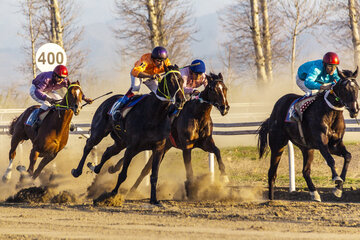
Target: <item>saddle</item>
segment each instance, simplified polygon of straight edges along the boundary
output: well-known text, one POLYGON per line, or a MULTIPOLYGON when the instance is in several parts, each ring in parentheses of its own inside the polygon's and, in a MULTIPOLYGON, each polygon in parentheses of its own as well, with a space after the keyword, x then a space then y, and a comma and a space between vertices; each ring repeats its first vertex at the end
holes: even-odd
POLYGON ((306 96, 303 96, 294 100, 291 104, 288 110, 285 120, 285 122, 296 122, 295 118, 296 119, 297 119, 301 122, 303 118, 303 115, 307 108, 315 101, 316 97, 316 95, 308 96, 304 95, 306 96))
MULTIPOLYGON (((25 120, 25 125, 27 125, 32 127, 39 118, 40 117, 39 114, 40 108, 35 108, 30 114, 26 121, 25 120)), ((43 120, 47 115, 53 107, 49 107, 51 108, 48 108, 45 112, 41 113, 42 118, 41 121, 43 121, 43 120)))
MULTIPOLYGON (((133 107, 147 96, 149 95, 147 94, 143 95, 136 95, 130 98, 128 102, 120 109, 119 109, 121 113, 122 118, 124 119, 129 112, 133 107)), ((113 116, 113 115, 118 109, 119 106, 121 102, 122 98, 121 97, 113 104, 108 113, 108 115, 113 116)))

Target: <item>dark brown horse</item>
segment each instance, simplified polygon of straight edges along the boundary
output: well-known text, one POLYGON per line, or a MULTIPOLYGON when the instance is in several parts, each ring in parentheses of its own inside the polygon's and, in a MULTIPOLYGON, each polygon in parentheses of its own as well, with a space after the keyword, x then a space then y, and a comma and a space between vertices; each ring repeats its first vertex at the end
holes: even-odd
POLYGON ((276 173, 282 153, 289 140, 299 147, 302 152, 303 158, 303 174, 309 189, 312 201, 322 201, 314 185, 310 176, 311 168, 311 164, 313 160, 314 149, 318 149, 330 168, 332 173, 332 179, 336 185, 333 191, 334 195, 340 198, 342 194, 343 184, 345 180, 348 167, 352 155, 347 151, 343 142, 343 138, 345 130, 345 124, 343 114, 345 107, 349 112, 351 118, 356 118, 359 108, 357 100, 359 87, 356 81, 357 70, 353 73, 345 69, 343 72, 339 71, 340 80, 329 90, 318 94, 316 100, 308 107, 303 116, 302 126, 305 143, 301 138, 299 131, 298 124, 294 122, 284 122, 289 107, 294 100, 301 96, 293 94, 288 94, 282 97, 277 101, 269 118, 263 122, 259 130, 259 134, 258 145, 260 157, 263 156, 269 144, 271 152, 271 164, 268 173, 269 195, 269 199, 274 199, 274 185, 276 177, 276 173), (344 163, 340 177, 335 168, 335 162, 331 154, 335 154, 344 158, 344 163))
MULTIPOLYGON (((27 171, 33 179, 37 178, 42 170, 49 162, 55 158, 59 151, 63 149, 67 143, 68 139, 70 122, 73 116, 73 114, 78 115, 80 111, 80 104, 83 94, 79 84, 79 82, 73 82, 68 88, 67 92, 61 102, 50 109, 37 132, 32 127, 25 124, 26 121, 33 110, 40 107, 38 105, 32 106, 28 108, 18 117, 12 121, 9 132, 12 136, 11 141, 11 148, 9 152, 9 165, 3 177, 3 181, 8 181, 11 177, 12 166, 16 153, 16 149, 19 143, 29 139, 32 141, 33 147, 30 154, 30 163, 27 171), (34 166, 38 157, 43 157, 37 168, 34 173, 34 166)), ((20 167, 21 169, 25 167, 20 167)))
POLYGON ((152 150, 154 157, 152 168, 151 183, 151 195, 150 202, 153 204, 158 204, 156 196, 156 187, 160 160, 163 156, 166 139, 170 132, 171 120, 169 113, 174 105, 181 109, 185 101, 183 89, 183 80, 177 66, 169 66, 166 70, 166 74, 159 83, 156 93, 151 93, 133 107, 125 117, 125 132, 119 132, 113 126, 113 121, 111 117, 108 113, 112 106, 122 95, 113 96, 100 105, 93 118, 91 126, 90 138, 87 140, 82 159, 81 159, 77 168, 72 170, 73 177, 81 175, 84 163, 87 156, 93 147, 99 143, 99 142, 110 133, 115 143, 111 146, 107 148, 102 157, 100 164, 94 167, 94 172, 99 173, 105 162, 111 157, 117 154, 126 147, 124 158, 124 167, 119 175, 117 184, 111 194, 117 194, 120 184, 126 179, 128 167, 133 157, 140 152, 146 150, 152 150))
MULTIPOLYGON (((191 151, 196 147, 208 152, 214 153, 217 159, 220 171, 224 181, 228 181, 224 164, 221 157, 220 151, 215 144, 212 136, 213 124, 210 114, 213 106, 217 108, 223 116, 227 114, 230 108, 227 99, 227 88, 224 83, 221 73, 219 75, 213 74, 207 75, 208 84, 200 94, 198 99, 190 100, 186 102, 182 111, 172 124, 171 130, 171 134, 167 139, 165 149, 165 154, 170 148, 175 147, 182 150, 186 173, 187 180, 185 184, 186 193, 189 198, 195 198, 196 193, 191 191, 191 186, 194 182, 193 171, 191 161, 191 151)), ((152 161, 152 156, 151 156, 131 190, 134 191, 138 186, 146 175, 150 172, 152 161)), ((122 158, 116 165, 109 168, 109 172, 113 173, 119 170, 124 162, 122 158)))

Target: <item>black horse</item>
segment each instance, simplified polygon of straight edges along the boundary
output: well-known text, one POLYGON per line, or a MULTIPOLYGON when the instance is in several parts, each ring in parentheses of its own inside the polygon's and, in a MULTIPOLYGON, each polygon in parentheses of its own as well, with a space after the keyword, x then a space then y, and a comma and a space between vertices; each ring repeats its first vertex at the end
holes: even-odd
POLYGON ((146 150, 152 150, 154 157, 152 168, 151 183, 151 197, 150 202, 154 204, 158 204, 156 196, 156 188, 159 166, 164 150, 166 139, 170 132, 171 124, 171 119, 169 115, 174 105, 180 110, 186 101, 183 90, 183 80, 177 66, 170 66, 165 69, 166 73, 159 83, 156 93, 151 93, 133 107, 126 116, 124 122, 124 131, 120 132, 115 129, 112 117, 108 115, 109 110, 121 95, 113 96, 100 105, 93 118, 91 126, 90 138, 88 139, 84 148, 83 156, 77 168, 72 170, 72 174, 75 178, 81 175, 84 163, 87 156, 93 147, 99 143, 102 139, 110 133, 114 140, 114 144, 106 149, 101 159, 101 163, 94 168, 95 173, 99 173, 105 162, 111 157, 117 154, 126 147, 124 158, 124 167, 119 175, 117 184, 111 194, 116 194, 121 183, 126 180, 128 167, 133 157, 140 152, 146 150))
POLYGON ((269 144, 271 152, 271 164, 268 173, 269 195, 269 199, 274 199, 274 185, 276 177, 276 173, 281 156, 289 140, 299 147, 302 152, 303 158, 303 174, 309 189, 312 200, 322 201, 310 177, 311 168, 311 164, 313 160, 314 149, 318 149, 326 161, 332 172, 332 180, 335 181, 336 186, 333 191, 334 195, 340 198, 342 194, 343 184, 345 180, 348 167, 352 155, 347 151, 343 142, 343 137, 345 130, 345 124, 343 114, 345 107, 349 112, 351 118, 356 118, 359 110, 357 99, 359 87, 356 81, 357 69, 354 73, 348 70, 338 71, 339 75, 341 79, 329 90, 318 94, 314 102, 308 107, 303 116, 302 127, 304 140, 299 132, 299 124, 292 122, 284 122, 289 107, 294 100, 301 96, 293 94, 288 94, 282 97, 277 101, 269 118, 263 122, 259 130, 259 134, 258 145, 260 157, 263 156, 269 144), (344 163, 340 178, 336 171, 334 158, 330 155, 333 154, 344 157, 344 163))
MULTIPOLYGON (((211 73, 207 78, 208 84, 200 94, 198 99, 189 100, 185 104, 183 109, 173 123, 171 129, 171 134, 167 139, 165 149, 165 154, 170 148, 175 147, 182 150, 184 163, 185 164, 187 181, 185 182, 185 186, 188 197, 195 198, 195 193, 190 190, 194 180, 193 172, 191 162, 191 151, 195 148, 200 148, 205 151, 215 153, 221 174, 225 181, 228 181, 224 164, 221 157, 220 150, 216 146, 212 137, 213 123, 210 115, 213 105, 217 108, 223 116, 227 114, 230 108, 227 99, 227 88, 224 83, 221 73, 218 75, 211 73)), ((136 190, 143 179, 150 172, 152 161, 152 156, 151 156, 131 190, 132 191, 136 190)), ((109 168, 109 173, 114 173, 120 169, 123 163, 123 158, 116 165, 109 168)))

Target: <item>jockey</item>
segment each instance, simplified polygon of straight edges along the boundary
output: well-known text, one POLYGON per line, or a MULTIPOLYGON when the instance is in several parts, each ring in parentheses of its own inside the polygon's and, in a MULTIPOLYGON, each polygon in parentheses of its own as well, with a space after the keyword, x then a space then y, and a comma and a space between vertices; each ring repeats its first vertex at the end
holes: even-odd
MULTIPOLYGON (((340 78, 337 71, 337 67, 339 64, 339 58, 337 54, 333 52, 329 52, 324 55, 322 60, 309 61, 303 64, 299 67, 298 72, 296 78, 296 82, 300 89, 304 91, 306 96, 311 96, 314 98, 316 97, 311 94, 320 91, 329 90, 340 78)), ((291 115, 294 120, 302 120, 302 114, 300 111, 302 101, 295 102, 294 108, 296 111, 296 113, 291 115)))
POLYGON ((198 90, 194 89, 203 85, 205 88, 208 83, 207 82, 205 71, 206 69, 204 62, 198 59, 193 61, 189 67, 186 67, 180 70, 181 75, 184 81, 184 92, 187 96, 188 95, 198 94, 198 90))
POLYGON ((131 71, 130 75, 131 79, 131 86, 127 93, 123 96, 118 107, 114 110, 113 119, 118 123, 121 119, 121 115, 120 111, 122 107, 126 104, 131 97, 138 93, 140 89, 141 83, 144 83, 152 92, 156 92, 158 84, 158 80, 160 80, 160 74, 165 72, 164 66, 168 66, 171 65, 168 55, 167 50, 161 46, 153 48, 152 53, 147 53, 141 56, 141 58, 135 63, 134 67, 131 71), (145 81, 144 79, 149 79, 145 81))
MULTIPOLYGON (((35 122, 34 127, 39 126, 44 117, 40 118, 40 114, 41 114, 48 110, 48 108, 54 104, 63 98, 57 93, 54 91, 64 87, 66 88, 71 84, 68 78, 68 72, 67 68, 63 65, 57 65, 53 71, 45 72, 40 73, 32 82, 32 85, 30 89, 30 94, 33 99, 41 104, 42 104, 39 110, 38 117, 37 121, 35 122)), ((90 104, 91 104, 93 100, 89 98, 86 98, 83 94, 83 100, 90 104)))

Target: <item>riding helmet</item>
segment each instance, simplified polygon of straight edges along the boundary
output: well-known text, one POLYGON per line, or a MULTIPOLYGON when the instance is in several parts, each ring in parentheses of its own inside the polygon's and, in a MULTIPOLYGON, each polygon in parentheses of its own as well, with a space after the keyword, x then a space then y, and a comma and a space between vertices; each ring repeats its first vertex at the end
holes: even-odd
POLYGON ((195 73, 205 73, 206 69, 205 67, 205 63, 201 60, 197 59, 193 61, 190 66, 190 70, 195 73))
POLYGON ((337 54, 333 52, 328 52, 324 55, 323 60, 323 62, 327 64, 338 65, 340 61, 339 62, 339 58, 337 54))
POLYGON ((62 65, 58 65, 58 67, 57 65, 53 71, 58 77, 63 78, 64 78, 68 76, 68 71, 66 67, 67 66, 62 65))
POLYGON ((168 58, 168 54, 166 49, 165 48, 161 46, 156 46, 158 47, 155 47, 152 51, 151 57, 154 59, 159 59, 164 60, 168 58))

